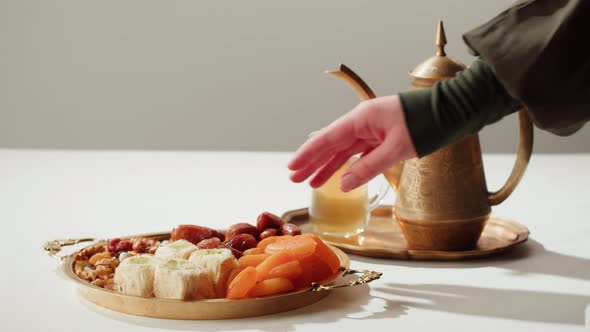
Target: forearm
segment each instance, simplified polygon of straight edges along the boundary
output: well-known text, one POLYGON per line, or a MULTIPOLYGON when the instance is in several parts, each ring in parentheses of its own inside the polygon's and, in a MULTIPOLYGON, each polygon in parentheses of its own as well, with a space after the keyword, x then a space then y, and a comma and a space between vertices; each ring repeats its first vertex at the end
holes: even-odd
POLYGON ((406 121, 416 151, 420 157, 427 155, 446 145, 457 141, 470 134, 478 132, 483 126, 496 122, 505 116, 518 110, 521 106, 519 102, 510 96, 498 81, 492 69, 482 61, 475 61, 469 68, 457 74, 454 78, 436 83, 432 88, 408 91, 400 94, 406 121))

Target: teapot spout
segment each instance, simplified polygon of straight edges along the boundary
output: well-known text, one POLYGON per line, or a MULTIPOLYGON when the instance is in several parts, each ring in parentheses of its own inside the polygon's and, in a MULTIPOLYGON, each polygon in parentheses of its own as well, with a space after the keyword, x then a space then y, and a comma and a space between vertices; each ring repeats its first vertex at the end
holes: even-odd
POLYGON ((404 162, 401 162, 383 172, 384 177, 386 178, 388 182, 394 190, 396 192, 399 185, 399 184, 402 171, 404 162))
MULTIPOLYGON (((369 86, 353 71, 345 65, 341 63, 339 70, 334 70, 325 72, 343 80, 350 86, 353 88, 361 100, 367 100, 375 98, 376 96, 369 86)), ((403 166, 402 161, 396 165, 383 173, 387 180, 394 190, 397 190, 403 166)))
POLYGON ((361 100, 367 100, 372 99, 376 97, 374 93, 368 85, 353 71, 345 65, 341 63, 339 70, 326 71, 326 73, 337 77, 342 79, 355 90, 361 100))

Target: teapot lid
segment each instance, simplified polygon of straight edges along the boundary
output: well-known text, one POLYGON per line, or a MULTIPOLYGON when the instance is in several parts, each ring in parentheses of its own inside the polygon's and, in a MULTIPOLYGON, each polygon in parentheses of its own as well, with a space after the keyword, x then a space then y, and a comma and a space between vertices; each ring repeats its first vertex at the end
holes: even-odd
POLYGON ((413 83, 417 85, 431 85, 437 81, 454 77, 456 73, 465 69, 466 67, 463 63, 447 56, 444 47, 447 43, 442 20, 439 20, 435 44, 438 48, 437 54, 421 63, 412 70, 409 74, 413 83))

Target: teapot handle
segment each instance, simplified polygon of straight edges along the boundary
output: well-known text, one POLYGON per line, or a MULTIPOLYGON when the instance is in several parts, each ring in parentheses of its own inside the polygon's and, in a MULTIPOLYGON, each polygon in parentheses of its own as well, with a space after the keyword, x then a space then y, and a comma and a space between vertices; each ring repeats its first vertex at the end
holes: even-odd
POLYGON ((519 113, 519 125, 520 135, 516 161, 513 167, 511 174, 502 188, 495 192, 488 192, 488 200, 490 205, 497 205, 501 203, 512 193, 524 174, 532 153, 533 143, 533 126, 526 109, 522 109, 519 113))

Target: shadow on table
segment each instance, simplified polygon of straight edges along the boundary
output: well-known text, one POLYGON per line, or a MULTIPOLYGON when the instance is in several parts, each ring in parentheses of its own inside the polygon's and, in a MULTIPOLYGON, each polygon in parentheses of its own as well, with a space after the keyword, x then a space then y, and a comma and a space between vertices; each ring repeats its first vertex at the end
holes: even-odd
MULTIPOLYGON (((471 315, 553 323, 574 324, 584 325, 584 313, 590 301, 590 296, 512 289, 497 289, 466 286, 431 284, 401 284, 391 283, 375 289, 393 295, 413 298, 415 300, 403 303, 409 308, 417 308, 471 315)), ((583 280, 590 280, 590 259, 562 254, 547 250, 537 241, 530 239, 526 243, 503 255, 490 258, 452 262, 432 261, 396 261, 355 256, 355 260, 376 264, 384 264, 408 267, 419 269, 424 268, 465 269, 487 267, 496 267, 508 270, 517 275, 540 274, 583 280)))
POLYGON ((514 273, 523 275, 536 273, 583 280, 590 280, 590 259, 567 255, 551 251, 545 249, 542 244, 532 239, 530 239, 522 245, 516 247, 511 251, 505 254, 494 257, 451 262, 437 261, 405 261, 354 256, 354 260, 375 264, 382 264, 393 265, 416 268, 448 268, 464 269, 486 267, 496 267, 510 270, 514 273))
POLYGON ((454 285, 424 284, 407 284, 389 283, 384 287, 380 287, 375 290, 403 297, 408 308, 417 308, 468 315, 538 322, 567 324, 584 325, 586 308, 590 301, 590 296, 511 289, 496 289, 454 285))
POLYGON ((94 305, 80 296, 81 303, 93 312, 124 323, 145 327, 161 329, 204 331, 229 331, 252 330, 277 331, 295 331, 296 325, 313 324, 323 324, 338 321, 342 319, 366 319, 375 320, 389 318, 395 318, 405 314, 407 307, 400 302, 370 295, 368 285, 354 287, 335 290, 324 299, 314 304, 298 309, 282 313, 264 316, 229 320, 202 321, 179 320, 159 319, 142 317, 119 313, 94 305))

